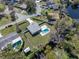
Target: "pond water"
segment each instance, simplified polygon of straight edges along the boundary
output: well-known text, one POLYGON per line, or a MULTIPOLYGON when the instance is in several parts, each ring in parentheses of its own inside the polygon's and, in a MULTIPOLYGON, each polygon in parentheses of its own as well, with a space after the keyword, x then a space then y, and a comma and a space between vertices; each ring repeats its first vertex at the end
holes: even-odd
POLYGON ((71 5, 69 7, 68 5, 67 11, 70 17, 77 20, 78 22, 79 20, 79 4, 77 9, 73 9, 71 5))

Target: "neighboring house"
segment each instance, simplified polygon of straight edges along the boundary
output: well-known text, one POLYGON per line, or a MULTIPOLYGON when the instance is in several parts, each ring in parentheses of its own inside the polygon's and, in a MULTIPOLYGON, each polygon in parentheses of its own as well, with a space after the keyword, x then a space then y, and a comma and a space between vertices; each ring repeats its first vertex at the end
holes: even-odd
POLYGON ((54 3, 48 2, 47 1, 46 5, 40 6, 45 9, 46 9, 50 8, 54 10, 58 10, 59 9, 59 5, 54 3))
POLYGON ((58 10, 59 9, 59 5, 58 5, 54 3, 48 2, 47 5, 48 7, 54 9, 54 10, 58 10))
MULTIPOLYGON (((15 32, 11 33, 4 37, 0 38, 0 50, 2 50, 6 48, 8 44, 11 44, 9 43, 14 44, 18 42, 18 41, 22 41, 21 37, 15 32)), ((13 46, 13 48, 14 48, 14 47, 13 46)))
POLYGON ((51 16, 51 19, 59 20, 60 19, 59 16, 59 12, 54 12, 52 13, 48 13, 49 16, 51 16))
POLYGON ((28 6, 24 3, 19 6, 19 7, 23 9, 26 9, 27 7, 28 6))
POLYGON ((36 23, 34 22, 30 24, 27 28, 32 35, 34 35, 38 33, 39 33, 39 32, 41 29, 39 25, 36 23))
POLYGON ((48 14, 50 17, 48 21, 48 24, 51 25, 56 24, 56 20, 59 20, 60 19, 59 12, 55 12, 51 13, 48 13, 48 14))

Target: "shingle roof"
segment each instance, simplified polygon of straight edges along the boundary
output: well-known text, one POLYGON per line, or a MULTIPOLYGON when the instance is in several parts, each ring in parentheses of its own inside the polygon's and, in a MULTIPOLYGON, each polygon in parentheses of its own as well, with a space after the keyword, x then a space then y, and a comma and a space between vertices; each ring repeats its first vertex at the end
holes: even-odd
POLYGON ((30 32, 32 35, 38 33, 36 32, 40 31, 41 28, 40 27, 37 23, 33 23, 31 24, 27 27, 30 32))

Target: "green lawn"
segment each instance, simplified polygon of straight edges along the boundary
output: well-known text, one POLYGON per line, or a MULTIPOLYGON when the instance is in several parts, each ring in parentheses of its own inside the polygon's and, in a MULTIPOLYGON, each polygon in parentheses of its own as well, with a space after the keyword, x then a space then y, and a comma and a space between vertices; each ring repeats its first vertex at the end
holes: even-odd
POLYGON ((5 36, 11 33, 11 32, 15 32, 16 30, 15 26, 11 26, 11 27, 6 28, 0 31, 2 34, 3 35, 5 36))
MULTIPOLYGON (((29 32, 27 33, 26 34, 27 38, 30 40, 31 44, 35 47, 41 44, 44 44, 48 43, 48 42, 50 38, 50 33, 45 36, 42 36, 39 34, 35 36, 32 36, 29 32)), ((31 48, 30 44, 27 43, 27 39, 26 38, 25 39, 23 35, 24 40, 25 44, 25 48, 26 46, 30 46, 31 48)), ((54 31, 54 26, 50 26, 46 24, 42 24, 44 25, 46 25, 52 30, 50 31, 54 31)), ((41 24, 41 26, 42 26, 42 25, 41 24)))
POLYGON ((60 52, 62 53, 61 58, 64 59, 69 59, 68 54, 64 51, 61 50, 60 52))
POLYGON ((1 19, 0 20, 0 26, 2 25, 9 24, 7 23, 11 22, 11 20, 10 15, 8 15, 6 16, 1 19))
POLYGON ((29 24, 27 21, 24 21, 19 23, 19 27, 21 30, 25 30, 29 24))
MULTIPOLYGON (((5 36, 11 33, 12 32, 16 32, 16 26, 14 24, 13 26, 5 28, 6 29, 0 30, 0 32, 5 36)), ((19 22, 21 23, 17 23, 19 24, 19 28, 22 30, 25 30, 27 28, 28 24, 28 22, 19 22)))
POLYGON ((0 4, 0 10, 1 12, 5 9, 5 5, 1 3, 0 4))
POLYGON ((49 59, 56 59, 56 56, 54 52, 53 51, 49 51, 51 52, 47 53, 46 58, 49 59))

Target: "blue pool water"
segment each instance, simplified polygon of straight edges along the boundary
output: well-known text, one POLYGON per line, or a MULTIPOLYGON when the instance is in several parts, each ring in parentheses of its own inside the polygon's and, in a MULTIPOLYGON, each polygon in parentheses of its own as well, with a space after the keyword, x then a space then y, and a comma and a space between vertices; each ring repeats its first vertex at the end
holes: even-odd
POLYGON ((44 32, 45 33, 49 31, 50 30, 46 29, 41 32, 44 32))
POLYGON ((71 18, 75 19, 79 21, 79 5, 77 9, 74 9, 70 6, 72 5, 68 6, 67 10, 70 17, 73 17, 71 18))
POLYGON ((13 44, 13 48, 16 47, 21 44, 21 41, 19 41, 13 44))

